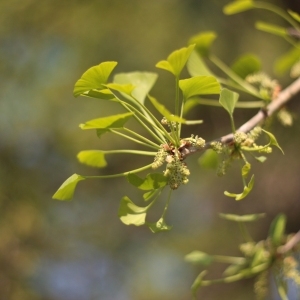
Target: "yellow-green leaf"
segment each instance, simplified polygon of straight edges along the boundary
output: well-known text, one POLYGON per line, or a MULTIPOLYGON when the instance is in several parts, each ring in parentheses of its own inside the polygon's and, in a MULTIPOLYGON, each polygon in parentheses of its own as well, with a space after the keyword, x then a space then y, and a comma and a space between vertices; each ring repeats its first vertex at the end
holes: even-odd
POLYGON ((213 42, 216 38, 217 36, 215 32, 211 31, 205 31, 207 32, 202 32, 198 34, 191 37, 188 43, 190 44, 194 44, 196 45, 195 48, 196 52, 202 56, 208 56, 209 54, 210 48, 213 42))
POLYGON ((156 67, 159 68, 166 70, 172 73, 175 77, 179 77, 179 76, 189 57, 194 48, 195 45, 190 45, 190 46, 182 48, 171 53, 166 60, 161 61, 156 64, 156 67))
POLYGON ((75 97, 76 97, 88 91, 95 89, 102 89, 104 88, 103 84, 106 84, 109 77, 111 73, 117 64, 117 62, 111 61, 109 62, 104 62, 96 66, 89 68, 81 77, 75 84, 73 93, 75 97))
POLYGON ((105 155, 103 151, 99 150, 83 150, 85 151, 80 151, 77 155, 78 160, 82 163, 93 167, 103 168, 104 167, 108 164, 107 163, 105 159, 105 155))
POLYGON ((146 212, 149 206, 145 207, 140 207, 136 205, 126 196, 124 196, 121 200, 118 215, 121 221, 126 225, 131 225, 140 226, 144 224, 145 224, 146 212))
POLYGON ((223 8, 223 12, 228 15, 239 13, 250 9, 255 8, 254 4, 252 0, 241 0, 237 1, 237 0, 228 4, 223 8))
POLYGON ((269 144, 271 147, 271 145, 275 146, 280 149, 280 150, 284 155, 284 152, 280 146, 279 145, 274 135, 271 133, 263 129, 262 130, 263 132, 267 134, 270 140, 269 144))
POLYGON ((54 199, 61 200, 68 200, 72 199, 76 187, 78 182, 86 179, 82 176, 77 174, 74 174, 68 178, 59 188, 53 196, 52 198, 54 199))
POLYGON ((133 91, 135 88, 136 87, 131 84, 124 84, 110 83, 105 86, 112 90, 115 90, 119 92, 124 93, 128 95, 131 95, 133 91))
POLYGON ((231 116, 233 115, 234 109, 239 97, 239 94, 225 88, 221 90, 219 102, 230 115, 231 116))
POLYGON ((198 53, 194 50, 191 54, 188 60, 187 64, 187 68, 190 75, 194 77, 195 76, 204 75, 208 76, 212 76, 216 77, 208 68, 203 59, 198 53))
POLYGON ((255 55, 251 54, 244 54, 244 55, 240 57, 235 61, 231 67, 232 70, 240 77, 244 79, 250 74, 252 74, 260 71, 261 69, 261 63, 260 61, 255 55))
POLYGON ((158 75, 156 73, 144 72, 130 72, 128 73, 120 73, 115 75, 114 78, 114 83, 121 84, 131 84, 135 87, 131 94, 131 95, 141 103, 144 103, 144 101, 147 95, 155 83, 157 79, 158 75))
POLYGON ((211 76, 198 76, 187 79, 181 80, 179 82, 179 86, 183 93, 184 97, 186 100, 191 97, 198 95, 213 94, 219 94, 221 90, 219 82, 217 81, 215 77, 211 76))
POLYGON ((114 115, 107 117, 100 118, 94 119, 91 120, 79 125, 80 128, 84 130, 89 129, 103 129, 108 130, 114 128, 122 128, 127 121, 131 118, 133 114, 132 112, 128 112, 128 113, 114 115))
POLYGON ((168 178, 161 173, 148 173, 145 179, 141 178, 135 174, 130 172, 127 176, 127 178, 128 182, 140 189, 143 190, 152 190, 164 187, 167 183, 168 182, 168 178))

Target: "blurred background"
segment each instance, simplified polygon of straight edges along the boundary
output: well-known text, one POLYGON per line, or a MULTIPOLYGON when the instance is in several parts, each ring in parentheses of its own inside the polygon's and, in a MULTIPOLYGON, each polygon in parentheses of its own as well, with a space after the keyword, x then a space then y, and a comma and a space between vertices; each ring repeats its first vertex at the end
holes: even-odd
MULTIPOLYGON (((193 250, 202 250, 212 254, 239 255, 237 246, 240 241, 238 227, 219 218, 218 213, 248 214, 266 212, 266 218, 251 225, 249 230, 257 240, 266 238, 271 220, 281 211, 288 216, 288 232, 297 232, 300 227, 299 149, 300 145, 299 99, 288 104, 297 116, 293 128, 287 128, 274 121, 273 129, 285 155, 275 149, 262 168, 253 162, 253 172, 257 175, 253 193, 241 202, 225 197, 223 190, 238 191, 243 187, 238 172, 234 167, 224 178, 218 178, 214 171, 202 170, 197 163, 198 155, 188 158, 187 163, 191 170, 190 183, 174 193, 167 217, 168 224, 174 227, 169 233, 152 234, 147 228, 124 226, 116 216, 121 196, 127 195, 140 204, 141 194, 130 187, 124 179, 85 181, 78 185, 73 202, 52 201, 52 196, 64 180, 74 173, 86 175, 108 174, 130 170, 133 161, 141 167, 146 161, 120 156, 109 157, 109 167, 100 171, 79 164, 75 156, 80 150, 93 149, 134 148, 137 146, 110 135, 98 139, 94 132, 81 131, 77 125, 90 119, 117 113, 120 109, 104 101, 71 96, 74 84, 87 69, 104 61, 113 60, 119 62, 115 72, 142 71, 158 72, 159 79, 151 94, 170 107, 173 99, 173 78, 166 72, 155 68, 155 64, 173 51, 186 45, 189 38, 201 31, 214 30, 219 34, 213 46, 214 53, 230 65, 235 58, 245 53, 253 52, 261 58, 264 70, 273 77, 273 63, 276 58, 289 49, 289 45, 279 38, 255 30, 253 24, 257 19, 284 25, 280 19, 265 11, 251 11, 232 16, 223 15, 222 8, 229 0, 177 0, 80 0, 67 1, 55 0, 0 0, 0 300, 176 300, 191 299, 190 286, 201 268, 185 264, 183 257, 193 250)), ((197 134, 209 140, 230 132, 228 114, 217 108, 196 107, 190 118, 204 118, 204 125, 188 128, 187 135, 197 134)), ((241 283, 204 288, 199 292, 199 299, 254 299, 253 281, 250 279, 241 283)), ((299 1, 268 1, 299 12, 299 1)), ((237 114, 237 127, 254 114, 255 110, 237 114)), ((164 202, 162 198, 162 204, 153 209, 153 223, 160 216, 164 202)), ((220 276, 223 266, 211 270, 211 276, 220 276)), ((284 87, 292 81, 287 77, 277 78, 284 87)))

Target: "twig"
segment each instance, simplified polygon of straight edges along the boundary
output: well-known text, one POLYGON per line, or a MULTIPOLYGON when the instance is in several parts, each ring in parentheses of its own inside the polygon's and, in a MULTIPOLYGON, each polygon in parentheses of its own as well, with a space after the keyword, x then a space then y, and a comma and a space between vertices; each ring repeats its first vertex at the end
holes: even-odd
POLYGON ((300 39, 300 32, 297 30, 293 28, 288 28, 287 31, 288 34, 293 37, 297 39, 300 39))
MULTIPOLYGON (((244 132, 246 133, 253 129, 256 126, 261 124, 276 111, 286 104, 287 102, 291 100, 293 96, 300 92, 300 78, 296 80, 286 88, 280 92, 276 98, 265 108, 261 110, 249 120, 245 123, 239 128, 236 130, 239 132, 244 132)), ((204 148, 200 149, 194 147, 184 148, 181 153, 184 160, 188 156, 194 153, 205 150, 211 147, 211 141, 205 144, 204 148)), ((224 144, 230 144, 233 140, 233 134, 231 133, 214 140, 214 141, 218 141, 224 144)))
POLYGON ((300 231, 298 231, 286 244, 278 248, 277 252, 281 254, 283 254, 287 252, 296 246, 300 241, 300 231))

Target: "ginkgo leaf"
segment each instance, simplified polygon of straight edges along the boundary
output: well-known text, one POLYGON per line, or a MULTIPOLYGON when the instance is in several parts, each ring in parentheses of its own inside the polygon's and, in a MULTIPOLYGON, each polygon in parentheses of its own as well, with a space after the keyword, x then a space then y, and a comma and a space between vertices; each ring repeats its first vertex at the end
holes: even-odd
POLYGON ((225 109, 230 115, 231 116, 233 115, 234 109, 239 97, 239 93, 238 95, 237 93, 232 91, 225 88, 221 90, 219 102, 225 109))
POLYGON ((135 88, 135 86, 131 84, 124 84, 110 83, 105 86, 112 90, 115 90, 119 92, 124 93, 128 95, 131 95, 133 91, 135 88))
POLYGON ((143 199, 146 201, 148 201, 159 194, 161 190, 160 189, 156 189, 154 190, 150 190, 150 191, 143 194, 143 199))
POLYGON ((270 140, 269 144, 271 147, 271 145, 275 146, 280 149, 280 150, 284 155, 284 152, 280 146, 279 145, 274 135, 271 133, 263 129, 262 130, 263 132, 267 134, 270 140))
POLYGON ((155 67, 166 70, 172 73, 175 77, 179 77, 179 76, 189 57, 194 48, 195 45, 190 45, 190 46, 182 48, 173 52, 168 56, 167 60, 163 60, 157 63, 155 67))
POLYGON ((146 213, 149 206, 145 207, 140 207, 136 205, 126 196, 124 196, 121 200, 118 215, 121 221, 126 225, 131 225, 140 226, 144 224, 145 224, 146 213))
POLYGON ((94 98, 106 100, 116 100, 116 99, 114 95, 110 90, 105 88, 106 89, 101 89, 101 91, 95 90, 90 90, 85 92, 80 95, 84 96, 94 98))
POLYGON ((258 156, 260 157, 255 157, 256 160, 262 163, 266 161, 267 159, 267 157, 263 156, 258 156))
POLYGON ((107 62, 104 62, 96 66, 89 68, 81 77, 75 84, 73 93, 75 97, 79 96, 85 92, 95 89, 102 89, 104 88, 103 84, 106 84, 109 77, 111 73, 117 64, 117 62, 111 61, 107 62))
POLYGON ((129 173, 127 176, 127 179, 129 183, 142 190, 153 190, 164 187, 167 183, 168 182, 168 178, 161 173, 149 173, 146 177, 145 179, 140 178, 140 177, 133 173, 129 173))
POLYGON ((254 4, 252 0, 240 0, 238 1, 230 2, 229 4, 225 5, 224 9, 223 7, 223 12, 228 15, 239 13, 250 9, 255 8, 254 4))
POLYGON ((195 76, 204 75, 208 76, 212 76, 216 77, 208 68, 203 59, 198 53, 194 50, 191 54, 188 60, 187 64, 187 68, 190 75, 194 77, 195 76))
POLYGON ((84 130, 87 129, 103 129, 108 130, 112 128, 122 128, 127 121, 131 118, 133 114, 132 112, 128 112, 128 113, 114 115, 107 117, 100 118, 94 119, 88 121, 83 124, 80 124, 79 127, 84 130))
POLYGON ((187 79, 181 80, 179 82, 179 86, 183 93, 184 97, 186 100, 191 97, 198 95, 211 94, 219 94, 221 90, 219 82, 217 81, 215 77, 211 76, 198 76, 187 79))
POLYGON ((103 151, 99 150, 83 150, 85 151, 80 151, 77 155, 78 160, 82 163, 93 167, 103 168, 104 167, 108 164, 107 163, 105 159, 105 155, 103 151))
POLYGON ((260 61, 255 55, 251 54, 244 54, 244 55, 240 57, 235 61, 231 67, 232 70, 240 77, 244 79, 249 75, 255 73, 259 72, 261 69, 261 63, 260 61))
POLYGON ((74 174, 68 178, 59 188, 53 196, 52 198, 54 199, 61 200, 68 200, 72 199, 76 187, 78 182, 86 179, 82 176, 77 174, 74 174))
POLYGON ((216 38, 217 36, 215 32, 211 31, 208 31, 204 32, 200 32, 200 33, 196 35, 191 37, 188 43, 191 44, 195 44, 195 50, 200 56, 204 56, 205 57, 209 55, 211 45, 216 38))
POLYGON ((154 85, 156 81, 158 76, 156 73, 144 72, 131 72, 127 73, 120 73, 115 75, 113 81, 118 84, 131 84, 135 87, 132 92, 131 95, 141 103, 144 103, 144 101, 147 95, 154 85))

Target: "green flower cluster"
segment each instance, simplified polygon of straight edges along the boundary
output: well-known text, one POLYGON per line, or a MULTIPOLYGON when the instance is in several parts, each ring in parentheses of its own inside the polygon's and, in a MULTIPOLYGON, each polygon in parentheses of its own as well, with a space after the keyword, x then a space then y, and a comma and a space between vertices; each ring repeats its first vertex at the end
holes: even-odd
POLYGON ((177 155, 173 155, 175 156, 168 156, 167 158, 168 162, 166 168, 164 172, 164 176, 168 177, 168 183, 171 189, 175 190, 176 189, 182 184, 187 184, 189 180, 188 179, 189 174, 190 176, 190 172, 186 165, 183 161, 181 161, 177 155))

